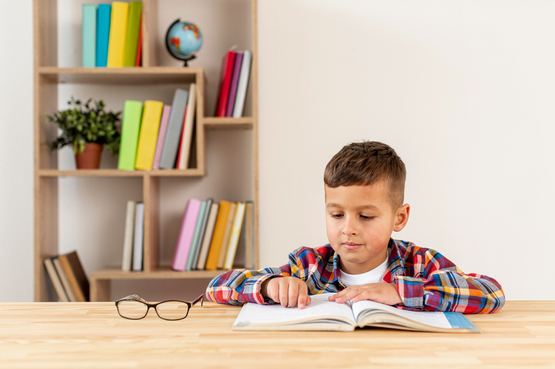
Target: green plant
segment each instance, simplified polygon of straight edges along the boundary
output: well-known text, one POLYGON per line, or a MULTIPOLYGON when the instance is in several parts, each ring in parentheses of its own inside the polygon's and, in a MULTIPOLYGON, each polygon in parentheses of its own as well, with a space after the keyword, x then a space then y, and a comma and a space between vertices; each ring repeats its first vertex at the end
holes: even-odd
POLYGON ((61 131, 55 141, 51 143, 51 149, 54 150, 72 144, 74 153, 83 153, 86 143, 92 143, 105 144, 112 152, 113 156, 119 153, 120 133, 117 128, 117 123, 121 121, 120 116, 122 112, 108 112, 104 111, 105 105, 102 100, 96 101, 92 99, 87 100, 84 104, 79 100, 77 100, 72 97, 68 104, 70 108, 66 110, 62 110, 57 112, 52 115, 46 115, 47 121, 56 124, 61 131))

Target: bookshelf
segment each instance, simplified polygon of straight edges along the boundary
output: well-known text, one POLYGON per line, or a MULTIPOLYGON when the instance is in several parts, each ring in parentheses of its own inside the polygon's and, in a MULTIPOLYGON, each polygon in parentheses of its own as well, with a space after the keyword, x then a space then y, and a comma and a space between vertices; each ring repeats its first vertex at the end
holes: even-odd
MULTIPOLYGON (((254 175, 247 179, 255 209, 255 264, 258 268, 258 176, 257 29, 257 0, 236 0, 226 3, 222 12, 236 4, 241 4, 241 9, 249 9, 250 24, 244 26, 249 29, 250 46, 253 56, 248 95, 248 105, 243 118, 225 118, 213 117, 207 99, 214 94, 214 82, 210 87, 207 82, 208 68, 214 81, 215 67, 204 68, 202 58, 192 62, 192 67, 178 67, 163 60, 164 47, 160 43, 164 36, 159 27, 160 12, 165 7, 177 5, 176 12, 187 13, 192 3, 201 7, 211 2, 211 6, 198 12, 203 16, 221 6, 221 0, 189 0, 184 2, 148 0, 143 0, 143 66, 135 68, 83 68, 78 65, 60 66, 58 60, 58 40, 58 29, 63 26, 61 18, 58 23, 58 0, 34 0, 34 172, 35 190, 34 263, 35 301, 55 301, 55 295, 43 265, 43 259, 60 253, 60 220, 63 210, 60 206, 60 182, 67 178, 79 179, 79 183, 97 180, 122 181, 131 180, 139 183, 145 208, 144 249, 144 272, 123 272, 116 267, 120 262, 118 258, 106 267, 87 271, 91 286, 91 301, 110 300, 111 282, 119 280, 153 280, 157 281, 170 280, 201 279, 206 282, 222 271, 203 271, 181 272, 174 271, 161 263, 160 227, 162 222, 161 189, 167 181, 179 181, 179 185, 185 188, 195 180, 208 179, 216 175, 207 164, 207 150, 212 150, 206 136, 211 132, 226 135, 236 132, 247 132, 251 135, 252 147, 248 163, 244 163, 254 175), (51 114, 62 107, 61 89, 67 86, 76 86, 81 90, 91 87, 106 91, 122 87, 139 90, 150 89, 157 91, 158 86, 185 86, 194 82, 197 86, 197 112, 194 142, 196 146, 196 168, 181 170, 133 171, 120 171, 114 167, 102 167, 97 170, 77 170, 59 166, 59 152, 48 149, 48 143, 56 137, 55 125, 46 122, 45 115, 51 114)), ((124 110, 116 101, 110 110, 124 110)), ((217 50, 220 59, 227 49, 217 50)), ((199 25, 204 34, 206 44, 208 32, 199 25)), ((85 265, 87 260, 80 253, 81 260, 85 265)), ((164 246, 173 250, 173 244, 164 246)), ((117 219, 123 226, 124 219, 117 219)), ((213 14, 221 17, 226 14, 213 14)), ((171 104, 171 100, 163 103, 171 104)))

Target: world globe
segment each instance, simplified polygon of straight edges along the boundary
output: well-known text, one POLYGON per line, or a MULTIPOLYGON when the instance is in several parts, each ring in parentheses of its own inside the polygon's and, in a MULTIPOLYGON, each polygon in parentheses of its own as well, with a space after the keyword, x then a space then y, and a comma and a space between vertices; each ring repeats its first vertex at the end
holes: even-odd
POLYGON ((188 22, 182 22, 178 19, 171 24, 166 33, 166 47, 171 56, 179 60, 184 61, 184 66, 187 66, 188 61, 196 58, 195 53, 199 51, 203 43, 203 39, 201 31, 195 24, 188 22))

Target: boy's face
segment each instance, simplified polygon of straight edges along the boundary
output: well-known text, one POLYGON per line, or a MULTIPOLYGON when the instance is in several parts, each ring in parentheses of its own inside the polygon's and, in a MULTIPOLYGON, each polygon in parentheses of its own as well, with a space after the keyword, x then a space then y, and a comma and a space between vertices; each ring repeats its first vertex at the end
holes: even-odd
POLYGON ((407 223, 410 210, 410 206, 406 204, 395 209, 389 199, 389 189, 386 181, 380 181, 371 185, 355 186, 342 186, 335 188, 325 186, 326 215, 326 226, 328 239, 332 247, 340 257, 340 266, 343 271, 350 274, 360 274, 370 271, 384 262, 387 256, 387 248, 392 232, 402 230, 407 223))

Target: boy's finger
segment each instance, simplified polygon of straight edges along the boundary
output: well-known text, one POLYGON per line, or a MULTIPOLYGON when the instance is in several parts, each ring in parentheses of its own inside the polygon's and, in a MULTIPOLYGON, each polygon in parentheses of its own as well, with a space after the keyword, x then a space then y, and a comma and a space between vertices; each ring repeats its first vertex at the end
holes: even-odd
POLYGON ((307 288, 305 284, 299 284, 298 291, 298 306, 300 309, 304 309, 307 304, 306 302, 308 297, 307 288))
POLYGON ((288 307, 296 307, 297 305, 298 293, 298 289, 294 284, 290 284, 288 288, 288 307))
POLYGON ((280 304, 284 307, 287 307, 288 305, 288 295, 289 287, 287 283, 286 283, 281 284, 280 282, 279 295, 279 300, 280 304))

